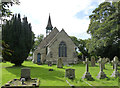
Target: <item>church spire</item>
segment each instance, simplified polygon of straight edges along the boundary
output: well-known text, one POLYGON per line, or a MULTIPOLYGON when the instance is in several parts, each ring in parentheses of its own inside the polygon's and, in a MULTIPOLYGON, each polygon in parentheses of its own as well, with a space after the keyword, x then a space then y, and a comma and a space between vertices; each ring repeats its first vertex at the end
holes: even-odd
POLYGON ((48 35, 52 30, 53 26, 52 26, 50 14, 49 13, 48 25, 47 23, 46 31, 46 35, 48 35))

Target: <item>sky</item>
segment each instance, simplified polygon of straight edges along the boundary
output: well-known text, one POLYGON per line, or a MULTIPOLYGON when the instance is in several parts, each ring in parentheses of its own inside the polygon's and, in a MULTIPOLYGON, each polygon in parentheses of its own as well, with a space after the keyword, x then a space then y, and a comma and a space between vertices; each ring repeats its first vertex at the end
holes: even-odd
POLYGON ((46 33, 46 29, 45 29, 47 25, 48 21, 49 13, 51 17, 52 26, 55 27, 56 27, 60 32, 63 28, 69 36, 74 36, 81 39, 85 39, 90 38, 90 35, 86 32, 89 26, 90 21, 89 16, 90 15, 91 15, 93 10, 98 7, 99 4, 105 1, 106 0, 18 0, 20 1, 20 5, 14 5, 10 8, 13 13, 19 13, 21 14, 21 18, 25 16, 27 16, 29 24, 30 22, 32 26, 32 31, 34 32, 36 36, 40 34, 44 34, 45 37, 46 33))

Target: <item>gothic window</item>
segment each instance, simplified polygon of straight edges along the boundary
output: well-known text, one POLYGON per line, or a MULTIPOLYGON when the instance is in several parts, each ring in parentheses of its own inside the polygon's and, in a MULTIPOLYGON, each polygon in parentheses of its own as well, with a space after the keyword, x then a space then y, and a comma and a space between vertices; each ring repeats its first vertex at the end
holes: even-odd
POLYGON ((59 57, 67 57, 67 48, 65 42, 62 41, 59 45, 59 57))

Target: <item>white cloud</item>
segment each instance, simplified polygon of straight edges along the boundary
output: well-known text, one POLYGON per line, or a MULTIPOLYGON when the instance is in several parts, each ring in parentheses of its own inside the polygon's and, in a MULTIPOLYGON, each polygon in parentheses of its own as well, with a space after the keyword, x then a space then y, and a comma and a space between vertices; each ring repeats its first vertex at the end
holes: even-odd
MULTIPOLYGON (((41 34, 45 34, 46 30, 45 28, 46 28, 48 20, 49 12, 51 16, 51 19, 53 27, 57 26, 56 27, 60 30, 63 28, 64 28, 66 32, 70 35, 75 36, 80 38, 79 34, 84 33, 87 31, 89 23, 89 21, 86 17, 82 19, 77 19, 79 18, 75 17, 76 13, 77 13, 83 10, 85 11, 85 13, 89 14, 88 11, 90 9, 96 8, 94 7, 96 6, 91 6, 91 3, 96 2, 96 0, 20 0, 21 4, 18 6, 15 5, 11 7, 11 10, 15 13, 20 13, 28 17, 28 21, 32 24, 32 29, 36 35, 41 34)), ((102 0, 97 0, 98 3, 102 2, 100 1, 102 0)))

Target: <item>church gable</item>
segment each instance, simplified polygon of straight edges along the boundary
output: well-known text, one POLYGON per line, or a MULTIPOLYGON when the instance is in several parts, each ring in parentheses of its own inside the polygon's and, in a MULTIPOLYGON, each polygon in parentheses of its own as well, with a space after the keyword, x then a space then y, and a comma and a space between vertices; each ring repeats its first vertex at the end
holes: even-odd
POLYGON ((64 30, 63 28, 50 42, 48 45, 50 47, 55 44, 53 43, 56 42, 56 41, 60 43, 62 41, 69 43, 67 44, 72 44, 75 48, 75 45, 71 39, 68 35, 64 30))

